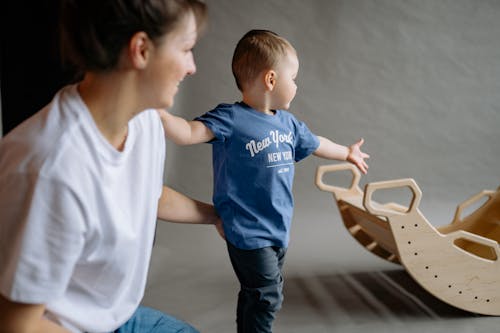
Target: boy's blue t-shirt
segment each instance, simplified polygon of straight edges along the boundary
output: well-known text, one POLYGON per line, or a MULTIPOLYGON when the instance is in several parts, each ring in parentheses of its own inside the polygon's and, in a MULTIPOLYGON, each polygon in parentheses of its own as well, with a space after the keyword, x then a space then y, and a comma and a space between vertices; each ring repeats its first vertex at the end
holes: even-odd
POLYGON ((289 233, 293 212, 293 202, 292 189, 294 173, 294 164, 314 152, 319 147, 319 140, 304 123, 296 119, 291 113, 278 109, 273 116, 256 111, 243 102, 233 104, 220 104, 213 110, 195 119, 204 123, 213 133, 215 137, 211 142, 213 149, 214 192, 213 197, 214 205, 223 222, 226 239, 235 246, 241 249, 254 249, 269 246, 288 247, 289 233))

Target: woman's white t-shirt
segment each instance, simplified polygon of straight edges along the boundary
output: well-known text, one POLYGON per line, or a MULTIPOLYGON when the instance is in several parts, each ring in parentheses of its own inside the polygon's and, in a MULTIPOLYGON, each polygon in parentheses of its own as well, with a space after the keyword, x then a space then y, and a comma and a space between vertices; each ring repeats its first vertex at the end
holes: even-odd
POLYGON ((58 92, 50 104, 16 128, 0 141, 0 292, 12 301, 46 305, 46 317, 57 322, 75 332, 108 332, 114 330, 131 316, 143 297, 155 230, 158 200, 162 190, 165 153, 165 137, 159 116, 155 110, 145 110, 129 121, 126 143, 123 151, 118 151, 103 137, 78 93, 75 85, 70 85, 58 92))

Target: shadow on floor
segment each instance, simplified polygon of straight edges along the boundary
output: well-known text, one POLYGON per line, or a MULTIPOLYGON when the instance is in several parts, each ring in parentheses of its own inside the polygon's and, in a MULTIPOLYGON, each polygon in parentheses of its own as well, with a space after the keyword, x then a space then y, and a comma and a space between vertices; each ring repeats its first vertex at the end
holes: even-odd
POLYGON ((392 320, 399 321, 403 320, 450 319, 472 318, 481 316, 451 306, 439 300, 425 290, 409 276, 405 270, 389 270, 368 272, 344 273, 329 275, 287 276, 285 282, 285 301, 282 316, 301 316, 303 321, 310 318, 327 322, 350 322, 392 320))

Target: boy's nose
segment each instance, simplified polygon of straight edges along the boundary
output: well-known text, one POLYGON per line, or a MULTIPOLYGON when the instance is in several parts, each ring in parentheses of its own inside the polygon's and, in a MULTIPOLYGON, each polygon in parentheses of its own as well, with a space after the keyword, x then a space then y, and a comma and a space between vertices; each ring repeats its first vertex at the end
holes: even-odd
POLYGON ((191 57, 188 63, 187 75, 191 75, 195 74, 196 70, 196 66, 193 55, 191 57))

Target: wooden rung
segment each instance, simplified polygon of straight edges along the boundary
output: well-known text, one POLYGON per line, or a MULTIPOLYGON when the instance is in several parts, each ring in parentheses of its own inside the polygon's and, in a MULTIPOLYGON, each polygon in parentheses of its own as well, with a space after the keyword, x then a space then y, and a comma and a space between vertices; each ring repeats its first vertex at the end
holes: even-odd
POLYGON ((354 235, 359 231, 362 229, 360 225, 357 224, 353 226, 348 229, 350 233, 354 235))
POLYGON ((399 261, 398 260, 398 259, 396 255, 395 254, 391 254, 388 258, 387 256, 387 260, 393 262, 399 261))

